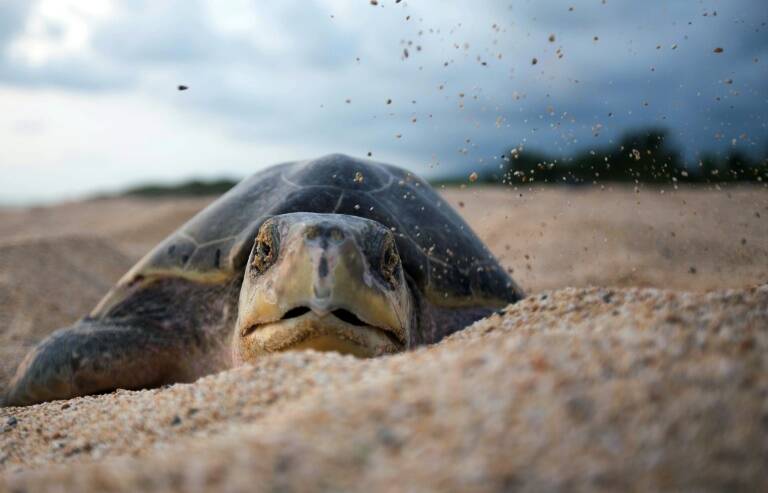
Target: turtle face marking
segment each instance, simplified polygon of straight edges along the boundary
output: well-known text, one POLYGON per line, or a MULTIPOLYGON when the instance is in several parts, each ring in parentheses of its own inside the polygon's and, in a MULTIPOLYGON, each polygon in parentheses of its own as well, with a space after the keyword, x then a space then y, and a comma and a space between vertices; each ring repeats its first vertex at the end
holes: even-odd
POLYGON ((261 226, 250 255, 240 293, 237 321, 233 341, 233 355, 235 363, 251 361, 263 354, 279 351, 304 349, 329 350, 366 357, 403 350, 408 345, 413 317, 412 300, 392 233, 378 222, 356 217, 332 214, 294 213, 272 217, 261 226))

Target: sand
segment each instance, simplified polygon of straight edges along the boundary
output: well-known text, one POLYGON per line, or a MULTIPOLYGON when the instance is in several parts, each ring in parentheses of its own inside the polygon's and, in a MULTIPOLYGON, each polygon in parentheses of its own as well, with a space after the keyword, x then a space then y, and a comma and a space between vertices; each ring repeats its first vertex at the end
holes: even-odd
MULTIPOLYGON (((529 298, 430 347, 370 361, 314 352, 278 354, 252 365, 205 377, 197 382, 144 391, 125 391, 22 408, 0 408, 0 488, 16 491, 105 490, 125 491, 280 490, 460 491, 624 490, 753 491, 768 488, 768 366, 768 194, 764 188, 652 190, 578 188, 512 192, 498 189, 447 190, 446 194, 527 291, 529 298)), ((207 203, 209 199, 171 200, 110 199, 31 210, 0 210, 0 389, 29 345, 83 314, 140 255, 207 203)))

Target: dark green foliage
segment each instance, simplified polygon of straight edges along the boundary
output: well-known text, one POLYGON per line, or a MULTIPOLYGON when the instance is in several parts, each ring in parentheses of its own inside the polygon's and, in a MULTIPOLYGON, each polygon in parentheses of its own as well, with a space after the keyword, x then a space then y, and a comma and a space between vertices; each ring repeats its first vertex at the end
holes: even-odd
POLYGON ((140 186, 127 190, 124 194, 129 196, 150 197, 173 196, 193 196, 220 195, 227 191, 239 182, 227 178, 213 181, 206 181, 194 180, 175 185, 146 185, 140 186))
MULTIPOLYGON (((485 183, 501 183, 513 185, 530 184, 595 184, 613 182, 674 184, 687 183, 768 182, 768 148, 764 149, 764 158, 756 159, 739 149, 733 149, 728 155, 704 154, 695 163, 685 163, 679 151, 671 144, 667 130, 658 127, 626 133, 617 144, 582 152, 569 157, 558 158, 533 150, 515 148, 508 151, 502 157, 504 164, 496 173, 484 173, 479 176, 479 181, 485 183)), ((148 197, 220 195, 237 184, 237 180, 222 179, 214 181, 195 180, 176 185, 145 185, 126 190, 125 195, 148 197)), ((455 185, 467 183, 469 172, 460 175, 439 177, 430 181, 432 185, 455 185)))
POLYGON ((704 155, 698 163, 686 166, 677 150, 670 144, 667 131, 663 129, 647 129, 626 134, 617 145, 583 152, 564 159, 559 159, 536 152, 512 149, 503 156, 506 165, 498 176, 484 176, 484 181, 509 184, 544 183, 593 184, 605 182, 664 183, 768 182, 768 159, 753 159, 741 150, 733 150, 728 156, 704 155))

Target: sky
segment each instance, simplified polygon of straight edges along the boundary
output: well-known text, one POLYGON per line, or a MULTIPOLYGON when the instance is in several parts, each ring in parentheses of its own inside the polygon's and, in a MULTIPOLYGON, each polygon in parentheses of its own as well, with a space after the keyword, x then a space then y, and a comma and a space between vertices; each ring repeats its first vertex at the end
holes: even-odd
POLYGON ((146 183, 174 183, 189 179, 240 178, 276 163, 340 152, 399 165, 427 177, 475 171, 481 174, 499 169, 501 153, 516 145, 560 156, 609 144, 629 129, 664 125, 690 161, 702 151, 728 152, 733 146, 751 153, 768 153, 768 11, 763 0, 583 0, 579 1, 511 0, 377 0, 227 0, 0 0, 0 204, 30 205, 78 198, 146 183))

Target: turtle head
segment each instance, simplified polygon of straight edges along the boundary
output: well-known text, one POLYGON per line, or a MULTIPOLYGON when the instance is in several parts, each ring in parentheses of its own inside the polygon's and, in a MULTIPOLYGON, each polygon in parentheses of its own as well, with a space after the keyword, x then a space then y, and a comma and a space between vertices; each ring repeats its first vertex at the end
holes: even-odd
POLYGON ((413 302, 392 232, 378 222, 353 216, 333 214, 291 213, 271 217, 260 227, 249 256, 239 299, 238 314, 233 343, 235 363, 252 361, 264 354, 278 351, 312 349, 366 357, 399 351, 407 347, 413 322, 413 302))

